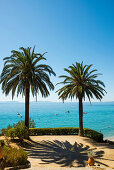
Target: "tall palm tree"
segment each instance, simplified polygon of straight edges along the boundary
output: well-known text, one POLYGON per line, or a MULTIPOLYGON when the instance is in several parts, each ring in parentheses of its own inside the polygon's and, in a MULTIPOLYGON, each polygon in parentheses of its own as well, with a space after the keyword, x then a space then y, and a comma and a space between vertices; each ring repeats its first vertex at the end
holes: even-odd
POLYGON ((105 86, 103 82, 99 80, 96 80, 99 74, 96 73, 97 69, 91 70, 92 64, 90 65, 83 65, 83 61, 82 63, 77 63, 76 61, 76 64, 74 64, 67 69, 68 68, 63 69, 69 74, 67 75, 60 76, 60 78, 64 78, 64 81, 57 84, 63 84, 64 86, 57 91, 59 96, 63 101, 67 99, 68 98, 75 98, 79 100, 79 136, 83 136, 84 135, 83 130, 83 100, 85 100, 85 97, 86 95, 90 102, 92 97, 93 99, 94 97, 94 95, 97 99, 101 100, 104 94, 104 92, 107 92, 104 89, 105 86))
POLYGON ((17 98, 19 94, 21 94, 25 96, 25 124, 29 129, 29 102, 30 90, 32 94, 32 95, 37 97, 37 94, 41 93, 42 97, 46 97, 50 95, 49 90, 54 90, 54 86, 50 80, 50 77, 49 77, 52 73, 55 77, 55 74, 51 67, 47 65, 43 64, 40 64, 40 61, 45 60, 47 59, 45 57, 44 59, 44 54, 36 53, 34 52, 35 48, 35 46, 32 51, 31 47, 25 48, 22 47, 18 49, 21 51, 14 51, 16 50, 11 51, 12 55, 9 57, 4 58, 5 62, 4 61, 4 66, 1 75, 1 79, 3 94, 4 92, 7 96, 11 90, 12 96, 12 100, 16 92, 17 94, 17 98))

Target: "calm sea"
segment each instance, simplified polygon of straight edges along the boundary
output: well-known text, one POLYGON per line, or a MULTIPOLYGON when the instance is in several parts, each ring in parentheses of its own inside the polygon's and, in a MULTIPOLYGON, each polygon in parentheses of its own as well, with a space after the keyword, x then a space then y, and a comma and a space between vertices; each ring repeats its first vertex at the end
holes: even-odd
MULTIPOLYGON (((37 127, 41 128, 56 127, 78 127, 79 120, 78 113, 78 103, 67 103, 43 102, 31 102, 30 105, 30 117, 35 120, 36 126, 37 127), (65 112, 69 110, 70 112, 68 113, 65 112)), ((93 104, 88 103, 84 103, 84 112, 87 112, 87 114, 84 114, 84 127, 93 129, 103 133, 105 138, 114 136, 114 102, 101 102, 99 103, 91 103, 93 104)), ((12 102, 1 102, 0 105, 0 129, 8 127, 7 126, 7 125, 15 123, 19 121, 20 120, 24 120, 24 103, 12 102), (18 111, 22 116, 22 118, 17 116, 18 111)))

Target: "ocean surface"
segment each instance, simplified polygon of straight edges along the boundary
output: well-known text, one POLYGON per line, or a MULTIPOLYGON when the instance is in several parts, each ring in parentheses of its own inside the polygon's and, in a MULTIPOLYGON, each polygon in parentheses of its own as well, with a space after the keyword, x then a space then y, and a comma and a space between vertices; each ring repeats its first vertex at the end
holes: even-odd
MULTIPOLYGON (((35 120, 36 126, 37 127, 41 128, 58 127, 78 127, 79 121, 78 107, 78 103, 68 102, 63 103, 61 102, 55 103, 57 102, 31 102, 30 105, 30 117, 35 120), (69 110, 70 112, 68 113, 65 112, 69 110)), ((91 104, 89 103, 84 103, 84 112, 87 112, 87 114, 84 114, 84 127, 93 129, 97 131, 102 132, 105 138, 112 137, 114 137, 114 102, 99 102, 95 103, 95 102, 91 104)), ((11 125, 14 123, 16 123, 21 120, 24 120, 24 113, 25 107, 24 103, 16 102, 1 102, 0 105, 0 129, 5 128, 10 124, 11 125), (21 113, 22 117, 18 117, 17 113, 21 113)))

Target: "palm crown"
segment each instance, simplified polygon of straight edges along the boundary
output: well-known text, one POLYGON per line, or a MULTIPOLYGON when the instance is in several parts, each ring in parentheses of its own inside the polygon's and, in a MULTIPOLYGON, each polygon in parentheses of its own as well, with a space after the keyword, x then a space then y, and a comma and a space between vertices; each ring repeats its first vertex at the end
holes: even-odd
POLYGON ((1 75, 1 79, 3 92, 7 95, 8 95, 11 90, 12 92, 12 99, 14 96, 17 89, 17 96, 22 93, 24 96, 25 94, 25 88, 27 84, 31 87, 31 91, 33 96, 36 96, 37 94, 37 93, 41 92, 42 97, 46 97, 50 94, 49 93, 48 87, 52 91, 54 88, 53 84, 51 82, 48 74, 52 74, 55 75, 55 74, 50 66, 43 64, 37 64, 42 60, 47 60, 43 57, 45 53, 42 55, 39 53, 34 53, 35 48, 34 47, 31 53, 31 48, 25 48, 21 47, 20 49, 21 51, 22 52, 13 50, 12 53, 13 54, 9 57, 4 58, 5 61, 3 70, 1 75))
POLYGON ((96 80, 96 78, 101 74, 94 73, 98 70, 95 69, 90 71, 92 64, 90 65, 83 65, 83 61, 80 65, 80 63, 76 63, 75 65, 69 66, 69 69, 63 69, 70 75, 68 76, 64 75, 59 77, 64 78, 64 81, 57 84, 65 84, 63 85, 65 86, 58 90, 59 99, 60 98, 62 98, 64 100, 68 98, 72 98, 71 99, 75 97, 78 98, 82 97, 85 101, 85 96, 87 96, 90 102, 91 98, 94 98, 94 95, 97 99, 101 100, 103 96, 105 91, 104 88, 105 86, 103 82, 99 80, 96 80))

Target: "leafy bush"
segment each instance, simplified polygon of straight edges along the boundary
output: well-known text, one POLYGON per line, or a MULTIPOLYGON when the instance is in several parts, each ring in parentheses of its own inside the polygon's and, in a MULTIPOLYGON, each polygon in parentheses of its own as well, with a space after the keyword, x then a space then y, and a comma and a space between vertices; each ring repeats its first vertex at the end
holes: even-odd
MULTIPOLYGON (((29 135, 33 136, 38 135, 78 135, 79 128, 78 127, 74 128, 70 127, 65 127, 63 128, 30 128, 29 131, 29 135)), ((84 136, 89 137, 97 141, 98 142, 102 142, 103 140, 103 134, 93 130, 86 128, 84 128, 84 136)))
POLYGON ((78 128, 71 128, 73 127, 69 128, 71 127, 66 128, 62 127, 64 128, 30 128, 29 131, 30 135, 77 135, 78 133, 78 128))
POLYGON ((15 132, 15 136, 19 138, 21 142, 23 139, 27 139, 29 137, 29 133, 28 129, 25 125, 21 124, 20 125, 16 125, 14 129, 16 130, 14 130, 15 132))
POLYGON ((18 122, 19 123, 15 124, 14 128, 9 129, 7 133, 7 136, 12 138, 13 139, 16 137, 18 137, 20 141, 23 141, 23 139, 27 139, 29 136, 29 132, 27 127, 22 123, 18 122))
POLYGON ((89 137, 97 141, 98 142, 102 142, 103 140, 103 134, 91 129, 85 128, 84 127, 84 132, 85 136, 89 137))
MULTIPOLYGON (((17 137, 20 139, 21 142, 23 139, 27 139, 29 136, 29 132, 26 126, 25 125, 24 121, 22 120, 20 121, 16 124, 11 125, 13 126, 10 125, 6 128, 8 129, 2 129, 1 132, 2 132, 1 135, 4 135, 12 138, 13 140, 16 136, 17 137)), ((33 121, 30 117, 30 122, 29 123, 30 127, 35 127, 34 119, 33 121)))
POLYGON ((25 152, 22 148, 16 149, 18 148, 13 148, 5 146, 3 148, 3 155, 6 168, 8 166, 9 167, 10 166, 25 165, 27 161, 28 156, 27 158, 27 152, 25 152))
POLYGON ((8 134, 8 130, 12 128, 12 126, 10 125, 8 125, 7 128, 5 128, 1 129, 1 136, 7 136, 8 134))
MULTIPOLYGON (((14 128, 19 125, 22 125, 22 123, 24 127, 25 123, 24 120, 22 120, 17 123, 15 124, 14 122, 12 126, 10 125, 7 126, 9 127, 1 129, 0 132, 0 136, 6 136, 4 135, 8 136, 12 136, 10 135, 8 133, 9 129, 14 128)), ((36 125, 34 121, 34 119, 33 121, 30 117, 29 122, 29 127, 31 128, 35 128, 35 124, 36 125)), ((14 134, 12 129, 11 131, 13 134, 11 135, 15 135, 14 134)), ((12 138, 13 138, 14 137, 12 137, 12 138)))
POLYGON ((15 128, 12 128, 8 130, 7 135, 7 136, 12 138, 13 140, 16 136, 16 132, 15 128))

